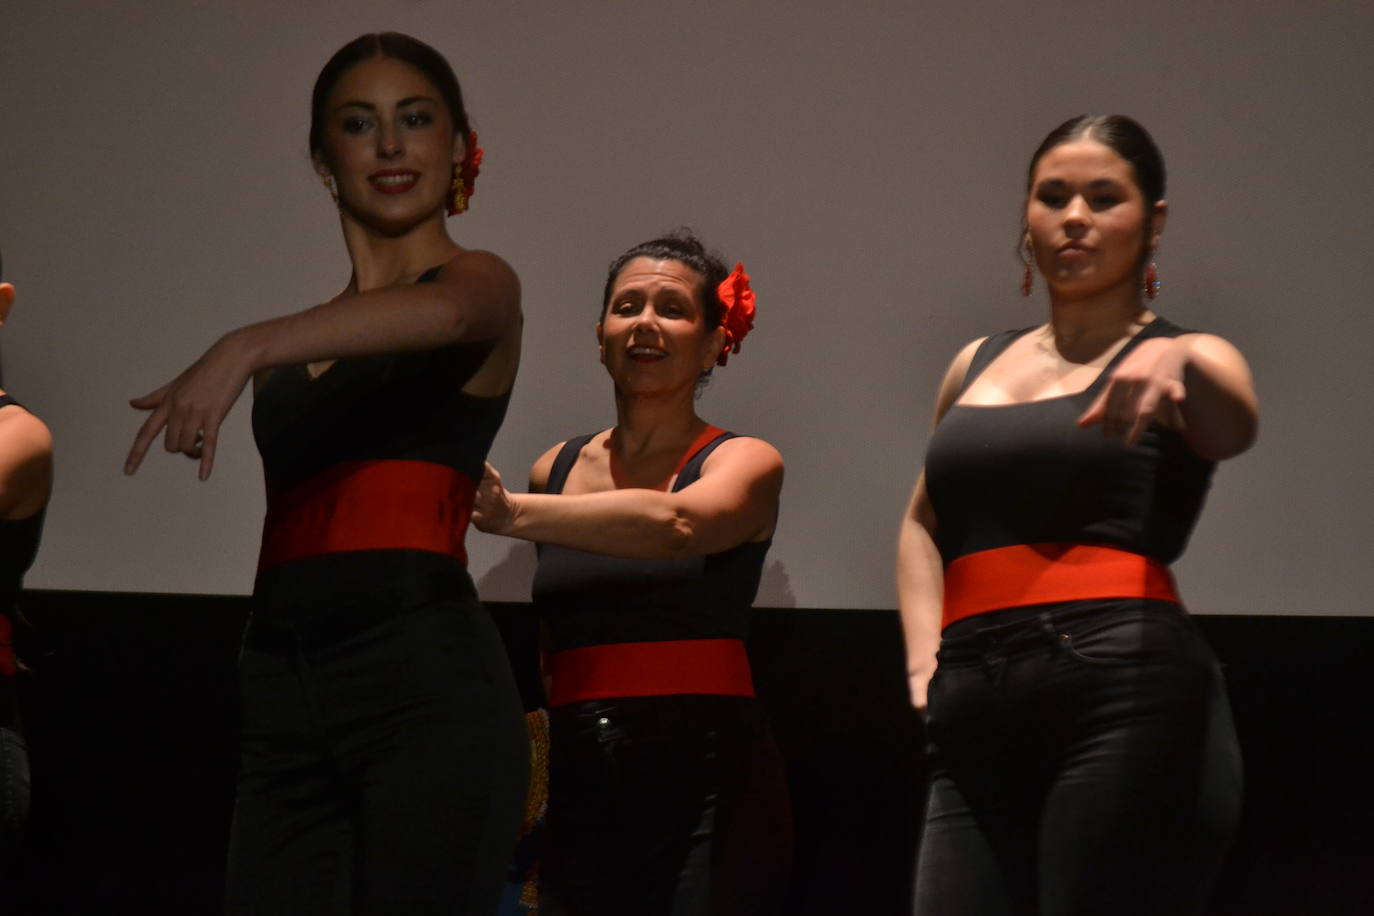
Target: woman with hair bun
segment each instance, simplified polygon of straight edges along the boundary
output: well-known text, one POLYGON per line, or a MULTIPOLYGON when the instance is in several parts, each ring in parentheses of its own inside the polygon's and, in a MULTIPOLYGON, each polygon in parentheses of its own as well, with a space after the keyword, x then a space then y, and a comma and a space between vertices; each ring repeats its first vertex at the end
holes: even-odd
POLYGON ((976 340, 957 354, 940 387, 933 436, 900 534, 898 578, 913 705, 926 712, 932 774, 915 890, 916 914, 1201 914, 1237 822, 1242 784, 1239 751, 1218 662, 1181 604, 1168 565, 1179 556, 1199 514, 1216 462, 1243 452, 1256 438, 1258 407, 1248 366, 1236 348, 1218 336, 1185 330, 1150 311, 1160 284, 1154 258, 1167 217, 1162 156, 1143 127, 1121 115, 1070 119, 1048 135, 1030 160, 1025 207, 1023 294, 1030 295, 1036 269, 1049 289, 1049 322, 976 340))
POLYGON ((227 913, 300 915, 318 913, 490 914, 495 910, 523 811, 529 758, 521 707, 499 635, 477 597, 465 567, 464 534, 485 457, 504 416, 520 358, 520 284, 510 267, 493 253, 461 247, 448 236, 444 217, 466 209, 481 158, 456 78, 441 54, 413 37, 384 33, 364 35, 341 48, 322 69, 313 91, 310 147, 315 167, 334 199, 353 271, 339 294, 322 306, 228 332, 173 382, 131 403, 150 412, 131 449, 125 471, 133 474, 154 439, 198 461, 202 480, 211 473, 221 422, 251 377, 254 383, 253 429, 264 464, 268 502, 252 611, 239 664, 242 701, 241 764, 228 870, 227 913))
POLYGON ((739 346, 753 322, 754 296, 741 264, 732 273, 691 234, 679 233, 636 245, 611 264, 596 330, 599 356, 615 387, 616 426, 557 444, 534 463, 528 494, 510 494, 490 467, 477 496, 474 523, 483 531, 534 541, 540 548, 532 595, 549 632, 551 746, 547 853, 542 865, 541 912, 556 914, 758 914, 779 912, 790 855, 790 823, 780 761, 756 703, 743 637, 777 518, 783 461, 771 444, 710 426, 694 409, 700 383, 739 346))

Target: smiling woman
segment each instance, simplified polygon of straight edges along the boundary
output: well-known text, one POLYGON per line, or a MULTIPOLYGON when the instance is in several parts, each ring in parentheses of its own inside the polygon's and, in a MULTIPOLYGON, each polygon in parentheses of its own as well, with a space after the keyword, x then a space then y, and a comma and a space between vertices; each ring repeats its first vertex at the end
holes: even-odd
POLYGON ((614 385, 617 425, 558 444, 534 463, 528 494, 510 494, 490 467, 478 493, 473 522, 482 530, 539 543, 533 600, 548 629, 551 721, 549 847, 543 869, 545 912, 554 914, 673 913, 681 916, 776 913, 784 896, 790 859, 790 818, 779 756, 757 706, 743 638, 777 519, 783 459, 768 442, 723 431, 698 417, 694 404, 700 378, 736 351, 753 324, 754 296, 741 264, 731 273, 692 236, 680 233, 635 246, 610 265, 596 334, 600 358, 614 385))
POLYGON ((520 705, 501 640, 467 576, 464 535, 483 461, 504 417, 520 356, 520 287, 512 270, 493 253, 461 248, 448 235, 444 214, 465 209, 479 156, 455 76, 438 52, 407 35, 364 35, 337 52, 319 75, 312 99, 311 149, 316 168, 333 194, 353 271, 338 296, 314 308, 228 333, 172 382, 131 403, 150 412, 131 449, 125 470, 133 474, 154 439, 198 461, 202 479, 211 473, 220 423, 251 377, 254 382, 253 428, 264 466, 268 500, 253 606, 240 660, 242 704, 241 761, 228 874, 227 913, 320 914, 349 899, 357 913, 493 913, 524 808, 528 751, 520 705))

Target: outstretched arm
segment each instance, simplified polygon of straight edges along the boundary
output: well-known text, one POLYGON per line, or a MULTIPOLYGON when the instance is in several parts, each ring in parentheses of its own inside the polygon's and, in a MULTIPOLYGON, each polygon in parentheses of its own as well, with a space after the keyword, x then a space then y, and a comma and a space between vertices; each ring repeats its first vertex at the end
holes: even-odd
POLYGON ((1192 449, 1206 459, 1221 460, 1243 452, 1254 442, 1258 427, 1258 403, 1249 367, 1239 350, 1222 338, 1209 334, 1191 333, 1170 339, 1158 338, 1142 342, 1115 370, 1104 390, 1078 421, 1082 427, 1101 423, 1104 433, 1123 437, 1127 444, 1136 444, 1152 419, 1161 417, 1179 430, 1192 449))
MULTIPOLYGON (((504 488, 498 473, 488 465, 479 489, 472 522, 485 532, 627 558, 658 558, 707 555, 770 536, 776 520, 784 466, 779 452, 763 440, 741 437, 723 442, 705 461, 700 478, 676 493, 645 489, 622 489, 571 495, 538 493, 512 494, 504 488)), ((542 489, 552 459, 546 454, 531 472, 532 489, 542 489)))
POLYGON ((172 382, 130 403, 136 408, 151 411, 137 435, 125 464, 125 473, 134 474, 152 442, 165 430, 165 449, 199 459, 201 480, 211 473, 219 427, 251 376, 261 370, 287 365, 392 352, 436 349, 463 341, 496 339, 519 321, 519 284, 512 270, 499 258, 485 251, 462 252, 445 265, 435 283, 385 287, 343 297, 308 310, 237 329, 226 334, 172 382))

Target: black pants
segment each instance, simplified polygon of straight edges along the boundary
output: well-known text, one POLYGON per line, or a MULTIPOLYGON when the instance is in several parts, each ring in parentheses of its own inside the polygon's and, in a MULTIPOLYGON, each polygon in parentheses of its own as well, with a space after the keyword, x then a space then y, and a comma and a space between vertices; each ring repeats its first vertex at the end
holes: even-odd
POLYGON ((344 638, 317 645, 289 627, 250 626, 240 664, 243 716, 240 772, 228 870, 227 913, 260 916, 327 914, 486 915, 494 912, 520 825, 528 779, 528 747, 520 703, 500 638, 486 611, 474 600, 455 600, 397 613, 344 638))
POLYGON ((945 630, 929 701, 931 784, 916 881, 917 916, 1028 914, 1201 914, 1238 820, 1242 781, 1240 756, 1221 675, 1213 655, 1188 615, 1162 601, 1077 602, 1006 611, 960 620, 945 630))
POLYGON ((546 916, 713 916, 778 913, 784 897, 791 856, 791 820, 781 759, 752 699, 685 695, 585 702, 552 710, 548 834, 540 912, 546 916))

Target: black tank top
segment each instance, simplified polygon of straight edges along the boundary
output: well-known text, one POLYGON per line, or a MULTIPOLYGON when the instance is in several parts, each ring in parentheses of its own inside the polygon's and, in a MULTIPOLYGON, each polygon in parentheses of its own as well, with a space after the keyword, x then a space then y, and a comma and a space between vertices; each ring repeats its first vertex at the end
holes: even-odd
MULTIPOLYGON (((17 520, 0 520, 0 619, 0 661, 0 678, 4 678, 14 671, 14 653, 12 644, 13 624, 17 600, 22 589, 23 577, 35 559, 42 531, 45 509, 26 518, 17 520)), ((12 405, 23 407, 12 396, 3 393, 0 397, 0 408, 12 405)))
MULTIPOLYGON (((535 609, 548 620, 554 651, 617 643, 696 639, 745 638, 766 555, 772 542, 749 542, 713 555, 650 560, 613 557, 549 544, 539 545, 539 559, 532 587, 535 609)), ((569 440, 554 461, 545 493, 561 493, 570 470, 593 434, 569 440)), ((698 479, 704 462, 719 444, 735 436, 725 432, 696 451, 678 474, 672 491, 680 491, 698 479)))
MULTIPOLYGON (((268 504, 263 550, 255 591, 255 615, 262 619, 304 620, 356 605, 412 606, 471 592, 462 542, 473 487, 481 479, 484 460, 505 415, 510 394, 489 398, 470 396, 460 391, 484 363, 495 342, 477 342, 436 349, 339 360, 313 380, 304 364, 275 370, 255 398, 252 415, 254 434, 263 462, 268 504), (447 548, 417 546, 397 525, 451 532, 454 542, 447 548), (281 532, 289 527, 296 550, 281 549, 281 532), (384 492, 367 492, 368 480, 385 479, 384 492), (360 534, 368 549, 355 549, 360 534), (336 536, 345 519, 348 531, 336 536)), ((417 282, 434 281, 440 268, 427 271, 417 282)))
MULTIPOLYGON (((14 520, 0 520, 0 611, 9 613, 22 587, 23 576, 35 559, 42 531, 45 509, 40 509, 37 513, 24 519, 14 520)), ((12 396, 3 393, 0 397, 0 409, 11 405, 23 407, 12 396)))
MULTIPOLYGON (((1108 545, 1171 562, 1181 554, 1200 512, 1215 464, 1195 454, 1177 432, 1153 422, 1134 448, 1105 436, 1100 427, 1079 428, 1075 420, 1090 406, 1119 362, 1144 340, 1188 333, 1159 317, 1126 344, 1085 391, 1070 395, 1000 406, 953 405, 943 417, 929 441, 926 462, 926 485, 937 520, 937 543, 945 564, 969 553, 1013 545, 1052 542, 1108 545)), ((961 392, 1012 342, 1034 328, 993 334, 978 348, 968 369, 961 392)))

